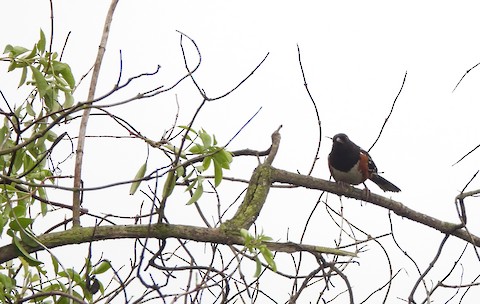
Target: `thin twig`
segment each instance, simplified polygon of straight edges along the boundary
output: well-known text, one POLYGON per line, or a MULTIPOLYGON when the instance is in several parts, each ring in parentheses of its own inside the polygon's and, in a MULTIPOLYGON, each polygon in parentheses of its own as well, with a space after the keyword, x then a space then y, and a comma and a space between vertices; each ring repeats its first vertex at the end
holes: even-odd
POLYGON ((322 131, 321 122, 318 110, 316 103, 311 94, 307 84, 305 75, 301 59, 301 54, 299 45, 297 43, 297 46, 298 60, 303 80, 304 86, 313 106, 316 114, 317 121, 319 133, 317 149, 315 155, 314 160, 310 169, 307 175, 309 175, 312 173, 317 160, 319 159, 319 153, 321 145, 322 135, 322 131))
POLYGON ((453 93, 467 74, 475 68, 480 65, 480 62, 474 65, 474 66, 467 70, 458 82, 452 91, 452 93, 453 93))
POLYGON ((430 263, 426 270, 422 273, 413 287, 408 299, 409 299, 409 303, 415 303, 413 298, 416 290, 418 286, 423 280, 428 273, 434 266, 441 254, 443 247, 445 244, 450 235, 446 234, 441 242, 436 254, 432 261, 430 263))
POLYGON ((480 147, 480 144, 478 145, 463 156, 456 162, 451 166, 454 166, 460 162, 464 159, 469 155, 474 152, 474 151, 480 147))
POLYGON ((224 147, 225 149, 238 135, 256 116, 262 109, 262 107, 260 107, 255 113, 252 117, 250 117, 247 121, 235 134, 227 143, 224 147))
POLYGON ((406 71, 403 79, 401 87, 395 98, 390 110, 390 111, 385 120, 376 139, 369 149, 366 151, 371 152, 369 151, 373 148, 380 138, 381 135, 389 119, 393 112, 394 107, 400 94, 401 93, 405 83, 407 75, 407 71, 406 71))

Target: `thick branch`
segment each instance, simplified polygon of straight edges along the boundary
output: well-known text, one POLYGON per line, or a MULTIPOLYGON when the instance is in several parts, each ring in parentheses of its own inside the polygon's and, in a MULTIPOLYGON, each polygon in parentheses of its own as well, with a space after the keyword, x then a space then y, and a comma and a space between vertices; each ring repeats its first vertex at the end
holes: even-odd
POLYGON ((260 213, 267 198, 272 182, 270 177, 271 173, 271 165, 278 151, 281 137, 279 131, 281 129, 281 125, 272 135, 272 144, 267 158, 264 163, 260 165, 255 169, 249 182, 247 192, 242 203, 233 217, 222 224, 221 229, 235 233, 239 233, 240 228, 249 229, 251 225, 255 222, 260 213))
POLYGON ((249 229, 251 225, 255 222, 260 213, 267 198, 271 185, 271 166, 265 164, 261 164, 255 169, 250 180, 244 200, 233 217, 222 224, 221 229, 227 231, 234 233, 235 232, 239 234, 240 228, 249 229))
POLYGON ((400 216, 433 228, 443 233, 453 235, 474 245, 480 247, 480 237, 471 234, 463 228, 462 224, 456 224, 440 220, 425 214, 416 211, 407 207, 401 203, 385 197, 371 193, 367 194, 365 191, 351 187, 346 188, 340 186, 336 183, 308 176, 298 174, 274 168, 271 168, 271 178, 272 182, 280 182, 312 189, 316 189, 321 190, 351 198, 365 201, 390 210, 400 216))
MULTIPOLYGON (((60 232, 51 233, 39 236, 38 239, 42 244, 48 248, 53 248, 68 245, 86 243, 93 241, 97 241, 114 239, 139 238, 153 238, 162 239, 173 238, 227 245, 244 245, 243 239, 240 236, 229 234, 218 228, 207 228, 181 225, 159 224, 154 225, 138 225, 87 227, 81 227, 60 232)), ((301 244, 292 243, 266 242, 266 244, 271 250, 290 253, 292 252, 305 251, 350 256, 355 256, 355 254, 347 251, 331 248, 301 244)), ((0 264, 18 257, 19 254, 14 245, 7 245, 0 248, 0 264)), ((34 247, 23 244, 24 248, 30 253, 43 250, 43 247, 39 246, 34 247)))

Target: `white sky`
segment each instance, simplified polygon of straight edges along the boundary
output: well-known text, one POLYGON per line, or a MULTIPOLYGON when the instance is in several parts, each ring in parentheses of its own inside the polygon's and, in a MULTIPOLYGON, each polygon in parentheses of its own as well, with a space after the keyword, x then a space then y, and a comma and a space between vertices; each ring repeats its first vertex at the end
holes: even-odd
MULTIPOLYGON (((183 71, 177 29, 194 38, 202 53, 203 63, 195 78, 210 97, 221 95, 236 85, 270 52, 267 62, 241 88, 227 98, 209 104, 198 118, 196 128, 203 127, 225 143, 262 106, 262 111, 229 147, 233 150, 243 148, 266 149, 270 142, 270 135, 279 125, 283 124, 281 148, 274 165, 279 168, 305 173, 310 168, 319 136, 312 105, 303 87, 295 44, 300 45, 307 81, 320 113, 324 137, 343 132, 367 150, 375 139, 401 85, 404 74, 408 70, 407 79, 392 116, 380 140, 371 153, 380 171, 403 190, 391 196, 411 208, 445 220, 457 221, 454 198, 478 169, 480 150, 456 166, 450 166, 479 142, 478 127, 480 69, 471 72, 453 94, 453 88, 465 71, 480 61, 479 6, 476 1, 360 1, 121 1, 116 11, 97 93, 108 91, 117 80, 119 64, 118 53, 122 49, 124 79, 139 73, 153 71, 158 63, 162 66, 159 76, 141 82, 108 101, 114 102, 160 84, 171 85, 183 71)), ((86 73, 94 60, 109 1, 54 1, 54 49, 60 51, 68 32, 72 31, 63 60, 71 65, 77 80, 86 73)), ((132 178, 147 154, 145 146, 139 142, 117 148, 112 141, 93 140, 87 143, 85 175, 88 187, 132 178)), ((291 241, 297 240, 319 193, 282 190, 271 194, 258 224, 268 236, 285 240, 288 227, 291 241)), ((0 47, 11 44, 29 47, 37 40, 40 26, 49 35, 49 1, 5 1, 0 12, 0 47)), ((159 139, 163 131, 171 125, 175 111, 175 96, 171 93, 132 103, 111 111, 126 118, 146 136, 159 139)), ((415 254, 420 246, 425 256, 417 256, 423 270, 435 253, 442 235, 394 216, 399 240, 415 254)), ((375 206, 344 200, 345 215, 367 231, 378 234, 388 232, 388 219, 385 211, 375 206)), ((110 212, 114 208, 129 214, 133 209, 120 205, 127 203, 124 196, 128 191, 126 187, 86 194, 86 207, 97 212, 110 212)), ((200 100, 190 82, 185 82, 176 91, 181 109, 179 122, 186 125, 200 100)), ((25 98, 15 90, 19 75, 4 74, 7 67, 4 63, 0 77, 0 88, 10 100, 25 98)), ((309 230, 306 243, 331 245, 337 231, 329 232, 319 223, 309 230)), ((359 258, 360 267, 352 267, 352 276, 366 276, 367 269, 374 269, 379 250, 373 247, 359 258)), ((322 136, 323 144, 314 176, 329 179, 326 157, 331 147, 329 140, 322 136)), ((468 199, 469 231, 479 235, 480 227, 473 216, 480 211, 474 199, 468 199)), ((91 121, 88 134, 99 135, 112 126, 107 120, 98 122, 91 121)), ((408 291, 418 276, 410 269, 401 279, 408 291)), ((89 79, 76 91, 76 100, 85 100, 89 79)), ((255 166, 254 159, 246 169, 230 173, 246 177, 255 166)), ((449 240, 452 257, 457 255, 461 242, 449 240)), ((470 185, 469 190, 480 188, 479 178, 470 185)), ((197 58, 191 48, 188 57, 193 64, 197 58)), ((162 165, 149 162, 149 171, 162 165)), ((372 192, 381 194, 378 188, 370 183, 372 192)), ((116 127, 112 133, 126 135, 116 127)), ((138 203, 142 197, 126 198, 138 203)), ((446 259, 446 268, 454 261, 446 259)), ((478 268, 478 261, 472 260, 472 265, 478 268)), ((397 295, 406 298, 400 288, 397 295)))

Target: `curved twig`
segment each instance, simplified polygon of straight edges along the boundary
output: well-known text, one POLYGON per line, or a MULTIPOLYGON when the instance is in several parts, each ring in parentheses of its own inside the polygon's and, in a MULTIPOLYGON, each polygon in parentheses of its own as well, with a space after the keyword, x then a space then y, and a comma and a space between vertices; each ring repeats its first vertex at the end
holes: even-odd
POLYGON ((399 96, 403 89, 406 79, 407 75, 407 71, 406 71, 403 79, 401 87, 395 98, 390 110, 390 111, 385 120, 376 139, 369 149, 366 151, 371 152, 369 151, 373 148, 380 138, 381 135, 389 119, 393 112, 393 110, 399 96))
POLYGON ((450 235, 448 234, 447 233, 441 242, 439 247, 435 256, 426 269, 420 276, 414 285, 409 296, 409 303, 415 303, 413 298, 416 290, 418 286, 423 280, 428 273, 433 267, 440 256, 440 255, 445 244, 450 235))
POLYGON ((297 43, 297 46, 298 60, 305 88, 308 95, 314 108, 316 115, 319 133, 317 149, 315 155, 314 160, 310 169, 307 175, 309 175, 312 173, 317 160, 319 159, 319 153, 321 145, 322 137, 322 131, 321 122, 317 106, 314 99, 309 90, 304 71, 301 59, 301 54, 299 45, 297 43))

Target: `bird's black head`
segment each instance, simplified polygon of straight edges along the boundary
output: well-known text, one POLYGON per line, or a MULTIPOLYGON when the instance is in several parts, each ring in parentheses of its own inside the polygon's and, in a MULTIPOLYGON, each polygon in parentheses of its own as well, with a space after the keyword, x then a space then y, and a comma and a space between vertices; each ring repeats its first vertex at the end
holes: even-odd
POLYGON ((333 140, 333 145, 342 145, 347 143, 350 142, 350 141, 347 135, 343 133, 339 133, 334 136, 332 140, 333 140))
POLYGON ((330 165, 339 170, 344 172, 348 172, 358 161, 360 156, 360 148, 349 139, 347 135, 343 133, 338 133, 333 138, 333 143, 331 152, 329 155, 329 161, 330 165))

